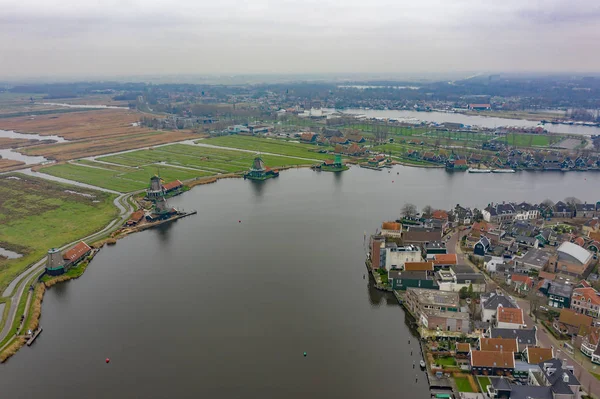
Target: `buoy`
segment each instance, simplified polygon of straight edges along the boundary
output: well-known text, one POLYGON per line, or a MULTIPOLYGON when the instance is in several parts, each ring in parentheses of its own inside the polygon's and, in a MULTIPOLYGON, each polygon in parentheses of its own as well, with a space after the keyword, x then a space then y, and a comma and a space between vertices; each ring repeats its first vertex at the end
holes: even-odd
POLYGON ((110 360, 109 358, 106 358, 105 361, 107 364, 111 361, 110 360))
POLYGON ((241 223, 241 220, 238 220, 238 223, 241 223))
POLYGON ((307 352, 304 352, 303 355, 305 358, 307 356, 307 352))
POLYGON ((394 183, 394 181, 391 182, 394 183))

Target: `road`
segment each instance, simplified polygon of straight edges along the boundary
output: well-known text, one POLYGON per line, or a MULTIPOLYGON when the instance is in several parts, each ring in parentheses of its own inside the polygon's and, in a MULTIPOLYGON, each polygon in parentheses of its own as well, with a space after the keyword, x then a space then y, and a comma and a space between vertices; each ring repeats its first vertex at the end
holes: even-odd
MULTIPOLYGON (((1 296, 11 299, 10 306, 6 322, 0 334, 0 342, 11 332, 14 327, 15 320, 21 316, 16 314, 20 300, 28 288, 28 282, 35 276, 40 274, 44 268, 46 259, 44 258, 39 261, 16 277, 7 287, 1 296)), ((71 246, 82 240, 87 240, 92 241, 98 237, 123 224, 129 215, 134 210, 132 205, 127 200, 130 194, 121 194, 113 202, 119 210, 119 216, 108 224, 105 228, 89 236, 74 241, 65 245, 60 248, 62 250, 71 246)))
MULTIPOLYGON (((555 356, 563 359, 567 358, 567 364, 574 366, 575 376, 579 379, 582 389, 593 394, 594 397, 600 397, 600 380, 591 375, 589 371, 575 360, 570 354, 561 349, 559 354, 556 350, 560 348, 560 343, 553 338, 545 329, 541 324, 537 324, 530 316, 530 301, 516 298, 517 303, 523 310, 525 322, 526 326, 537 326, 538 330, 537 337, 539 346, 547 348, 551 347, 555 348, 555 356)), ((451 235, 447 242, 447 248, 449 253, 457 253, 458 264, 472 264, 461 251, 459 244, 461 237, 469 231, 465 230, 456 232, 451 235)), ((484 274, 488 284, 488 290, 492 290, 499 287, 495 282, 484 274)), ((511 296, 510 293, 505 292, 505 295, 511 296)))

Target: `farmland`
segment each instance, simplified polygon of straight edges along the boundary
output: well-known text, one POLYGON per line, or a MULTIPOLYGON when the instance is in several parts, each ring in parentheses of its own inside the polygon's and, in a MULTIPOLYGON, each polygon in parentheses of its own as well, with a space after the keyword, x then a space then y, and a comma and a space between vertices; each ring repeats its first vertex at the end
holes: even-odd
POLYGON ((564 138, 556 135, 536 134, 520 134, 512 133, 507 135, 507 137, 498 138, 499 141, 506 141, 509 145, 513 146, 524 147, 545 147, 559 141, 564 138))
POLYGON ((318 147, 317 145, 297 143, 281 140, 255 137, 231 135, 232 136, 222 136, 199 141, 197 143, 224 147, 244 149, 259 152, 264 152, 284 155, 292 157, 296 157, 321 160, 330 159, 332 155, 322 154, 315 151, 320 150, 329 150, 333 148, 329 147, 318 147))
POLYGON ((113 204, 114 195, 48 181, 19 174, 8 176, 0 176, 0 226, 0 247, 22 254, 22 258, 10 259, 0 257, 0 289, 4 288, 15 276, 30 264, 40 259, 50 247, 58 247, 99 230, 109 223, 116 216, 117 211, 113 204))

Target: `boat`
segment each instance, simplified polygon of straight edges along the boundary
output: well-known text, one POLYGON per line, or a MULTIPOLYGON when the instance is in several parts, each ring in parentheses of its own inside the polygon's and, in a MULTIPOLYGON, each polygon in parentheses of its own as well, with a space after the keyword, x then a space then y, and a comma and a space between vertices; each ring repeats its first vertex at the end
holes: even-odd
POLYGON ((490 172, 495 173, 514 173, 517 172, 513 169, 494 169, 490 172))
POLYGON ((483 169, 473 168, 469 168, 468 171, 470 173, 489 173, 492 171, 489 169, 483 169))
POLYGON ((420 360, 420 367, 423 369, 425 369, 426 365, 427 364, 423 361, 425 360, 420 360))

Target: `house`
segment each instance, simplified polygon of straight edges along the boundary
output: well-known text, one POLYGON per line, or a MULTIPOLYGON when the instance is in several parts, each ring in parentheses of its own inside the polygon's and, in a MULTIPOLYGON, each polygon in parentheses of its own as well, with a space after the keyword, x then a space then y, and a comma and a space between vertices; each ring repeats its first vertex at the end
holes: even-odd
POLYGON ((478 233, 480 237, 480 235, 487 233, 495 229, 497 227, 485 221, 480 221, 482 222, 476 222, 472 224, 471 231, 473 233, 478 233))
POLYGON ((369 166, 376 167, 381 167, 385 165, 385 164, 389 162, 388 158, 383 154, 379 154, 369 159, 368 162, 369 166))
POLYGON ((549 299, 548 301, 548 305, 554 308, 570 308, 570 299, 572 294, 573 288, 571 285, 557 282, 556 281, 552 282, 548 280, 544 279, 540 286, 539 291, 546 295, 549 299))
POLYGON ((183 188, 183 184, 180 180, 177 180, 170 182, 163 185, 163 189, 166 194, 171 193, 179 192, 183 188))
POLYGON ((480 351, 472 350, 470 356, 470 362, 471 372, 476 375, 506 375, 508 376, 513 374, 515 366, 515 360, 512 352, 480 351))
POLYGON ((539 206, 530 204, 526 202, 524 202, 514 205, 515 211, 516 211, 515 220, 528 220, 537 219, 541 216, 539 210, 539 206))
POLYGON ((127 226, 132 226, 136 225, 144 218, 145 214, 144 210, 139 210, 137 211, 132 213, 129 219, 126 223, 127 226))
POLYGON ((477 111, 484 110, 490 110, 491 108, 491 104, 487 103, 478 103, 474 104, 469 104, 468 108, 470 109, 468 110, 473 110, 477 111))
POLYGON ((554 205, 553 210, 553 217, 560 218, 569 218, 573 217, 574 213, 574 210, 572 206, 565 203, 561 201, 559 201, 554 205))
POLYGON ((432 216, 431 217, 432 219, 441 220, 447 222, 449 217, 447 212, 443 210, 436 210, 432 212, 432 216))
POLYGON ((484 256, 485 256, 487 252, 491 250, 491 244, 488 238, 484 236, 482 236, 478 242, 474 245, 474 247, 473 251, 475 255, 484 256))
POLYGON ((580 391, 581 385, 574 375, 574 368, 563 363, 559 360, 554 358, 543 362, 541 362, 534 367, 528 367, 526 384, 512 382, 504 378, 494 378, 490 379, 491 383, 487 388, 487 396, 493 399, 507 398, 518 399, 580 399, 580 391))
POLYGON ((521 293, 525 293, 531 291, 535 283, 532 278, 526 275, 518 274, 511 274, 507 280, 507 283, 512 286, 514 290, 521 293))
POLYGON ((578 336, 582 336, 581 340, 580 351, 585 355, 590 358, 593 363, 600 364, 600 345, 598 345, 600 341, 600 328, 596 327, 592 327, 585 329, 583 328, 578 332, 578 336), (587 330, 586 332, 582 334, 582 330, 587 330))
POLYGON ((356 143, 363 143, 366 141, 364 137, 357 133, 350 133, 346 135, 346 136, 349 141, 356 143))
POLYGON ((424 271, 428 274, 432 275, 434 270, 434 266, 433 262, 406 262, 405 261, 403 270, 408 272, 409 271, 424 271))
POLYGON ((443 233, 441 229, 431 229, 415 226, 404 226, 405 228, 404 232, 402 237, 404 244, 411 244, 422 245, 428 242, 436 241, 440 241, 442 239, 443 233))
POLYGON ((509 352, 514 353, 518 352, 518 343, 516 338, 479 338, 479 342, 478 349, 484 351, 509 352))
POLYGON ((549 264, 550 254, 549 252, 538 249, 533 248, 528 251, 525 255, 520 258, 515 258, 515 263, 522 266, 526 270, 534 270, 541 271, 549 264))
POLYGON ((482 210, 482 215, 485 221, 493 223, 500 223, 509 222, 514 220, 516 215, 516 210, 513 204, 509 203, 495 204, 492 203, 482 210))
POLYGON ((405 290, 410 287, 417 288, 421 288, 437 290, 438 287, 434 279, 428 275, 427 271, 401 271, 397 269, 393 269, 388 272, 388 280, 393 290, 405 290))
POLYGON ((577 276, 581 276, 591 264, 593 257, 591 252, 571 242, 565 241, 557 248, 557 257, 554 257, 551 261, 551 267, 555 273, 563 273, 577 276))
POLYGON ((385 245, 385 251, 383 254, 383 263, 387 272, 393 268, 403 270, 405 262, 421 262, 421 251, 417 247, 412 245, 400 246, 393 242, 387 242, 385 245))
POLYGON ((406 289, 405 301, 404 304, 416 319, 418 324, 432 330, 470 333, 470 318, 468 312, 460 312, 460 302, 458 293, 448 292, 443 292, 435 290, 410 287, 406 289))
POLYGON ((522 236, 515 236, 515 242, 519 244, 520 247, 525 248, 534 248, 534 249, 538 248, 539 243, 538 239, 534 237, 522 236))
POLYGON ((571 336, 577 334, 582 326, 592 326, 593 319, 589 316, 578 313, 573 310, 562 308, 560 314, 559 319, 554 321, 553 326, 556 330, 560 332, 571 336))
POLYGON ((600 221, 598 218, 594 218, 587 221, 582 225, 582 229, 585 234, 589 237, 589 233, 597 232, 600 231, 600 221))
POLYGON ((488 335, 492 338, 516 338, 518 343, 519 348, 519 352, 524 351, 527 346, 538 346, 537 333, 537 329, 534 325, 534 327, 530 329, 498 328, 490 328, 488 335))
POLYGON ((510 297, 500 294, 492 293, 488 295, 481 295, 480 301, 481 307, 481 317, 482 321, 489 322, 494 322, 497 316, 497 311, 499 307, 512 308, 518 308, 517 304, 513 303, 510 297))
POLYGON ((539 245, 543 247, 548 245, 553 246, 557 245, 556 244, 556 237, 555 233, 552 229, 548 228, 541 230, 538 235, 535 236, 536 239, 538 239, 539 245))
POLYGON ((434 268, 442 268, 446 266, 456 265, 457 263, 457 255, 455 254, 434 254, 433 257, 434 268))
POLYGON ((507 328, 520 329, 525 327, 524 319, 523 310, 519 308, 506 308, 502 306, 498 306, 497 311, 497 328, 507 328))
POLYGON ((447 252, 446 243, 442 241, 432 241, 434 242, 429 242, 425 243, 424 247, 425 257, 428 259, 433 259, 434 256, 438 254, 447 254, 447 252))
POLYGON ((397 222, 383 222, 382 225, 381 233, 380 234, 385 237, 388 237, 401 238, 402 234, 402 224, 397 222))
POLYGON ((468 168, 468 164, 466 159, 458 159, 456 160, 449 160, 446 165, 446 168, 452 170, 467 170, 468 168))
POLYGON ((309 132, 305 132, 300 134, 300 141, 308 143, 313 143, 317 141, 318 135, 314 133, 309 132))
POLYGON ((463 225, 467 225, 471 224, 473 217, 473 213, 471 209, 462 207, 461 206, 457 204, 455 208, 454 209, 454 213, 455 221, 459 224, 463 225))
POLYGON ((574 289, 572 294, 570 308, 579 313, 587 315, 593 318, 600 318, 600 295, 593 287, 580 287, 574 289))
POLYGON ((370 239, 369 248, 369 259, 371 263, 371 267, 374 269, 379 269, 385 265, 385 237, 381 235, 372 235, 370 239))
POLYGON ((464 357, 468 356, 471 351, 471 347, 469 343, 459 342, 457 343, 456 344, 456 356, 459 357, 464 357))
MULTIPOLYGON (((92 250, 90 246, 85 243, 86 242, 81 241, 62 255, 66 265, 74 265, 76 264, 88 255, 92 250)), ((68 270, 68 266, 66 267, 68 270)))
POLYGON ((594 204, 582 203, 584 204, 576 204, 575 207, 575 216, 579 218, 589 218, 598 216, 597 210, 596 209, 596 205, 594 204))
POLYGON ((349 143, 348 139, 344 137, 340 137, 334 136, 335 137, 330 137, 329 140, 330 144, 335 146, 335 145, 339 144, 340 145, 345 145, 349 143))
POLYGON ((529 346, 525 349, 524 356, 525 360, 530 364, 538 364, 549 360, 554 358, 554 352, 552 348, 544 348, 529 346))
POLYGON ((55 248, 48 250, 45 271, 48 274, 53 276, 62 274, 69 270, 73 266, 82 261, 85 257, 91 253, 92 249, 85 242, 81 241, 61 255, 60 250, 55 248))
POLYGON ((470 266, 462 265, 451 265, 449 270, 440 270, 436 272, 436 281, 441 291, 458 292, 463 288, 469 289, 471 286, 474 292, 485 292, 486 284, 485 277, 480 273, 473 270, 470 266))

